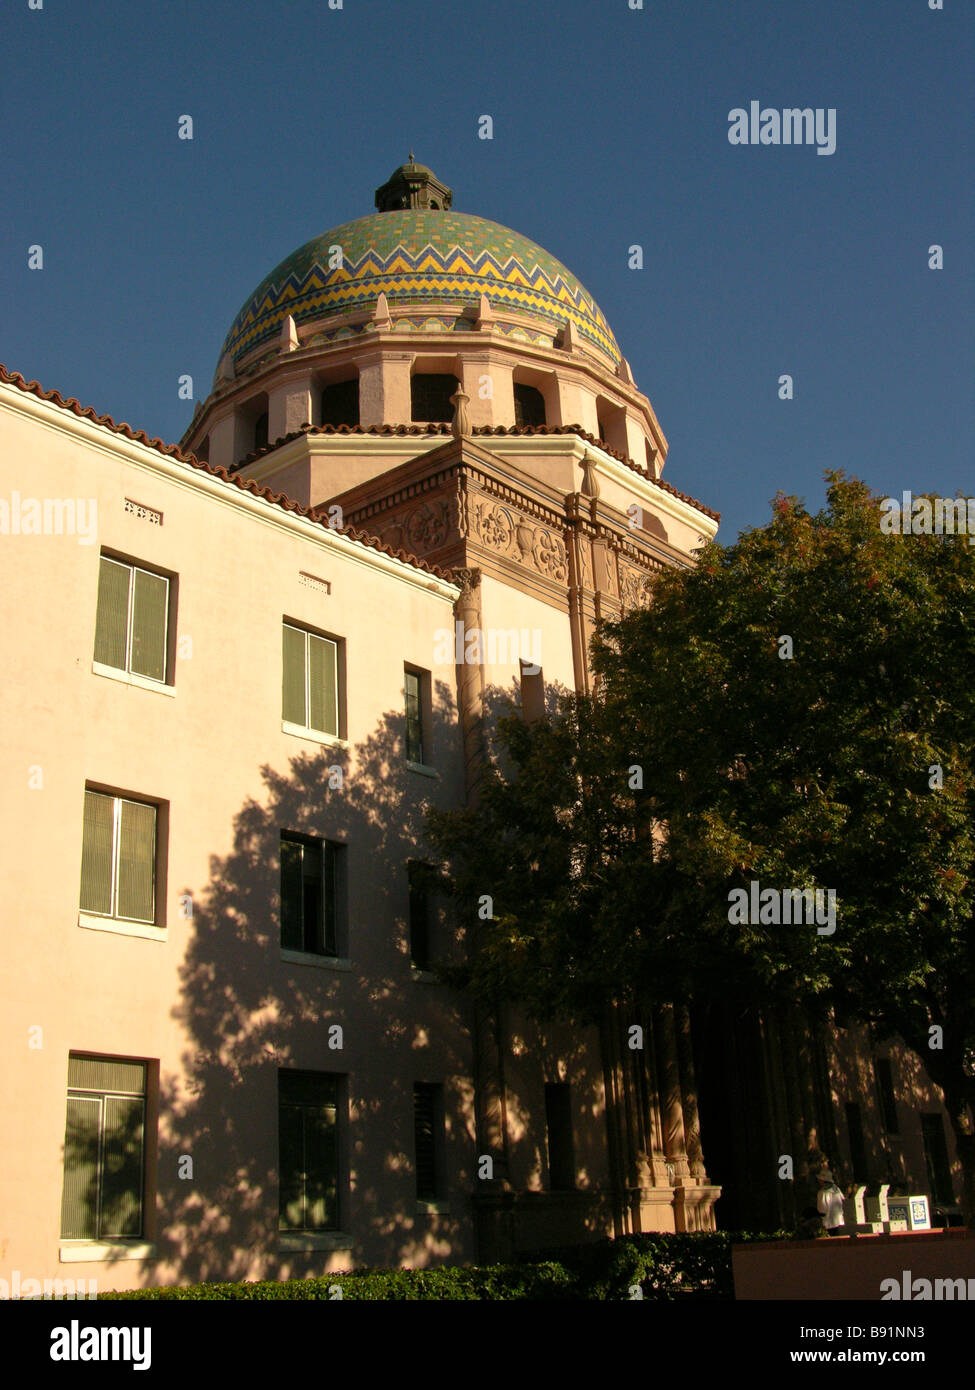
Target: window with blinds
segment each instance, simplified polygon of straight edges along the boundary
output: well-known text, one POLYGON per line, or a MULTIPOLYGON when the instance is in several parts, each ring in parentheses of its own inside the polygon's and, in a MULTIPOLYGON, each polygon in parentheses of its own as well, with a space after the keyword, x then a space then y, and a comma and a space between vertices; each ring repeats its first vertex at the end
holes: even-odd
POLYGON ((405 668, 404 678, 405 708, 405 748, 407 760, 419 764, 424 764, 424 739, 425 709, 427 698, 429 673, 405 668))
POLYGON ((284 622, 283 627, 283 721, 297 727, 338 737, 338 647, 336 642, 284 622))
POLYGON ((108 917, 146 923, 155 923, 155 890, 157 843, 157 806, 86 789, 84 807, 80 905, 82 911, 108 917))
POLYGON ((431 1201, 446 1197, 444 1177, 443 1144, 444 1123, 443 1119, 442 1086, 428 1083, 415 1083, 413 1088, 416 1191, 417 1199, 431 1201))
POLYGON ((167 654, 170 584, 167 578, 139 567, 102 555, 100 559, 94 658, 96 662, 164 684, 167 679, 167 654))
POLYGON ((337 867, 343 847, 328 841, 282 831, 281 841, 281 948, 312 954, 337 956, 337 867))
POLYGON ((61 1237, 67 1240, 97 1240, 143 1236, 144 1190, 144 1136, 147 1063, 70 1053, 69 1059, 61 1222, 61 1237))
POLYGON ((279 1116, 279 1226, 282 1231, 307 1232, 337 1229, 339 1225, 337 1128, 338 1124, 339 1078, 334 1075, 281 1070, 278 1074, 279 1116))

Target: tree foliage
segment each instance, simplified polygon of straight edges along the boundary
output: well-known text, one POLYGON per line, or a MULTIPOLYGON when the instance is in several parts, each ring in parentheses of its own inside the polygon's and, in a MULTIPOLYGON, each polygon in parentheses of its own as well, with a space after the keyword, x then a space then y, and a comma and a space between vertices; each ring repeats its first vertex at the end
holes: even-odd
POLYGON ((862 482, 831 472, 825 510, 812 516, 796 498, 777 497, 771 520, 728 547, 708 545, 694 568, 661 573, 648 606, 602 628, 593 647, 596 698, 564 694, 554 717, 531 725, 502 719, 477 806, 432 817, 430 828, 474 936, 467 980, 483 994, 521 997, 535 1012, 594 1019, 606 1001, 734 997, 758 1002, 787 1000, 875 1025, 882 1035, 901 1035, 944 1091, 965 1168, 968 1203, 975 1203, 975 630, 975 549, 965 535, 889 535, 882 531, 880 502, 862 482), (762 888, 834 891, 836 929, 729 921, 729 893, 757 882, 762 888), (493 900, 493 921, 477 915, 485 894, 493 900))

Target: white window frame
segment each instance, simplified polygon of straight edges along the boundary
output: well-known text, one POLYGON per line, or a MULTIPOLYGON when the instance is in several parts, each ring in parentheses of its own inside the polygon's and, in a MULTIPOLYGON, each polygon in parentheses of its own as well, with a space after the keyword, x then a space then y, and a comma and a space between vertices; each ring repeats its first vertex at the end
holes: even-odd
POLYGON ((95 666, 113 672, 123 669, 126 674, 135 680, 150 682, 153 686, 166 685, 169 672, 169 626, 171 591, 169 576, 136 564, 102 553, 99 562, 109 562, 129 571, 128 601, 126 620, 126 641, 125 668, 118 668, 96 661, 95 666), (161 580, 166 584, 165 623, 163 642, 163 656, 164 672, 162 680, 133 672, 131 667, 133 634, 134 600, 135 586, 134 577, 135 572, 141 572, 152 578, 161 580))
POLYGON ((98 1143, 96 1159, 96 1232, 94 1236, 72 1237, 60 1236, 60 1241, 69 1245, 103 1244, 107 1242, 134 1241, 143 1242, 145 1238, 146 1208, 146 1132, 148 1076, 147 1072, 142 1092, 127 1092, 116 1089, 101 1091, 86 1090, 79 1087, 67 1087, 67 1101, 76 1100, 88 1104, 97 1103, 99 1107, 98 1124, 98 1143), (140 1099, 142 1106, 142 1134, 140 1159, 139 1210, 139 1232, 131 1236, 107 1235, 102 1232, 104 1183, 105 1175, 105 1140, 106 1136, 105 1113, 107 1102, 113 1099, 125 1100, 140 1099))
POLYGON ((100 913, 90 908, 82 909, 83 914, 105 920, 139 923, 146 925, 156 924, 157 899, 159 807, 156 803, 119 796, 89 787, 85 787, 86 794, 112 797, 113 805, 112 876, 111 887, 111 912, 100 913), (147 919, 122 917, 117 914, 117 900, 119 865, 121 805, 124 801, 130 804, 150 807, 155 814, 153 844, 152 907, 152 916, 147 919))
POLYGON ((301 634, 304 640, 304 724, 298 725, 286 720, 282 720, 282 727, 286 732, 295 731, 306 732, 322 739, 340 741, 341 711, 339 700, 339 642, 335 639, 285 620, 283 626, 301 634), (336 728, 334 732, 316 728, 309 723, 311 702, 310 681, 310 658, 309 637, 330 644, 334 650, 333 670, 334 674, 334 695, 336 728))

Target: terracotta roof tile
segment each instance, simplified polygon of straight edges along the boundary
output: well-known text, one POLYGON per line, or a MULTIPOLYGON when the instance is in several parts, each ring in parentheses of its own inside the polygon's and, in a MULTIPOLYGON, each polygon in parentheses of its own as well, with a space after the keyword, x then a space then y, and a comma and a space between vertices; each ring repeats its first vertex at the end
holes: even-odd
MULTIPOLYGON (((167 445, 157 438, 150 439, 143 431, 135 431, 125 422, 117 423, 108 415, 99 415, 90 407, 82 407, 75 398, 64 399, 57 390, 45 391, 37 381, 27 382, 21 374, 9 371, 0 362, 0 383, 7 384, 90 420, 102 427, 190 465, 208 475, 236 485, 273 504, 308 518, 328 531, 336 529, 320 517, 316 508, 304 508, 293 499, 262 487, 253 480, 244 478, 237 472, 231 473, 225 468, 213 466, 184 451, 177 445, 167 445)), ((402 551, 395 552, 387 545, 365 532, 351 528, 343 528, 341 534, 366 547, 397 558, 419 571, 451 583, 455 582, 449 571, 402 551)))
MULTIPOLYGON (((585 440, 599 448, 658 488, 676 497, 719 523, 721 514, 667 482, 653 477, 650 470, 610 447, 575 424, 560 426, 473 426, 472 436, 501 436, 572 435, 585 440)), ((306 425, 249 454, 234 466, 236 471, 303 435, 410 436, 451 435, 450 424, 431 423, 426 425, 388 425, 358 426, 306 425)))

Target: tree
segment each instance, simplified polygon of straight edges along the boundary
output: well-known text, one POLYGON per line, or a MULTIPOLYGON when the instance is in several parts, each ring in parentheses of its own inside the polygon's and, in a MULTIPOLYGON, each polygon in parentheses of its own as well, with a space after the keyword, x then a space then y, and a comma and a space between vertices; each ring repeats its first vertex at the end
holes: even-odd
POLYGON ((813 517, 796 498, 777 497, 771 521, 727 547, 708 545, 694 568, 661 573, 649 606, 601 629, 592 651, 599 698, 564 696, 552 721, 500 721, 498 760, 488 766, 478 806, 433 818, 430 829, 477 936, 467 976, 475 991, 519 996, 537 1013, 593 1018, 612 999, 656 1002, 737 995, 757 1002, 798 1001, 825 1018, 831 1010, 906 1041, 942 1090, 962 1163, 966 1212, 975 1215, 975 796, 975 549, 964 534, 886 534, 880 502, 861 482, 830 472, 826 510, 813 517), (819 892, 820 917, 792 925, 775 918, 787 890, 819 892), (486 894, 493 899, 494 921, 479 921, 474 904, 486 894))

